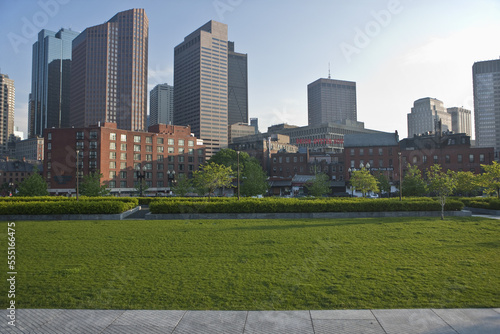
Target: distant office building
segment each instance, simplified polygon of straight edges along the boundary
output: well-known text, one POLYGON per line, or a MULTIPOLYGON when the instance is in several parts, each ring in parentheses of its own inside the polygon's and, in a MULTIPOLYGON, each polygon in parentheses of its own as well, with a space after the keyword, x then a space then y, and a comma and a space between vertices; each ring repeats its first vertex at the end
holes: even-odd
POLYGON ((481 147, 494 147, 495 151, 495 156, 498 160, 500 149, 500 59, 477 62, 473 64, 473 80, 474 102, 474 114, 475 126, 476 146, 481 147))
POLYGON ((15 144, 15 158, 19 160, 38 161, 43 160, 44 148, 44 137, 37 137, 35 138, 30 138, 25 140, 17 141, 15 144))
POLYGON ((116 122, 119 129, 132 130, 146 130, 147 102, 148 31, 148 20, 144 9, 131 9, 117 14, 105 23, 85 29, 73 42, 72 59, 70 126, 84 127, 103 122, 116 122))
POLYGON ((325 123, 333 123, 345 120, 357 121, 356 86, 355 82, 327 79, 319 79, 308 85, 308 125, 317 125, 325 123))
POLYGON ((14 137, 19 138, 19 140, 23 140, 27 138, 24 137, 24 132, 19 130, 19 127, 15 126, 14 129, 14 137))
POLYGON ((208 158, 222 148, 227 147, 228 141, 228 45, 227 35, 228 28, 226 24, 210 21, 186 37, 183 42, 176 46, 174 50, 174 125, 189 125, 195 136, 202 139, 207 148, 208 158))
POLYGON ((32 73, 31 92, 29 101, 28 138, 35 138, 42 135, 45 128, 54 128, 69 127, 70 94, 71 63, 72 55, 72 41, 80 33, 66 29, 61 29, 57 32, 44 29, 39 32, 37 41, 33 44, 32 63, 32 73))
POLYGON ((255 134, 255 127, 244 123, 237 123, 229 126, 229 134, 228 139, 231 144, 233 139, 246 136, 253 135, 255 134))
POLYGON ((451 114, 449 114, 444 106, 443 102, 437 99, 427 97, 415 101, 410 114, 407 114, 408 137, 410 138, 415 135, 419 135, 424 133, 433 132, 437 130, 441 130, 444 132, 452 130, 451 114), (438 128, 439 120, 442 127, 438 128))
POLYGON ((464 133, 468 136, 471 136, 471 111, 467 109, 459 107, 453 107, 451 108, 447 108, 447 112, 451 115, 451 120, 452 126, 451 128, 454 133, 464 133))
POLYGON ((250 125, 254 127, 255 129, 255 134, 258 134, 259 133, 258 124, 258 118, 250 118, 250 125))
POLYGON ((14 80, 10 79, 8 75, 4 74, 0 74, 0 124, 3 126, 0 126, 0 156, 4 157, 7 156, 9 151, 8 146, 9 141, 14 134, 14 125, 15 103, 15 91, 14 80))
POLYGON ((234 42, 228 42, 228 126, 238 123, 248 123, 248 90, 247 59, 247 54, 238 53, 234 51, 234 42))
POLYGON ((174 87, 165 83, 166 84, 159 84, 153 88, 150 92, 150 114, 149 125, 164 124, 173 124, 173 114, 174 106, 173 108, 174 96, 174 87))

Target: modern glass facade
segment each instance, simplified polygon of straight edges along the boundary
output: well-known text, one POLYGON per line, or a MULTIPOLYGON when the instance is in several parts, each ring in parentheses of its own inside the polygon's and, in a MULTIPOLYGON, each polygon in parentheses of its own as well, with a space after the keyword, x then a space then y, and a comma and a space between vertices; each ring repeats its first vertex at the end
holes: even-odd
POLYGON ((28 135, 30 139, 42 135, 44 129, 53 127, 57 128, 69 126, 70 88, 71 64, 72 54, 72 40, 80 33, 66 29, 62 29, 57 32, 43 29, 38 33, 38 41, 33 44, 32 69, 32 78, 31 91, 29 104, 28 135))
POLYGON ((207 156, 209 157, 220 149, 227 147, 228 141, 228 54, 227 25, 214 21, 210 21, 186 37, 183 42, 174 48, 174 125, 190 125, 195 136, 202 139, 207 148, 207 156))
POLYGON ((149 23, 144 9, 131 9, 117 14, 106 23, 85 29, 73 42, 73 61, 71 83, 71 115, 70 120, 71 126, 84 127, 96 124, 100 122, 116 122, 119 129, 132 130, 146 130, 147 101, 148 30, 149 23))
POLYGON ((164 124, 173 124, 173 111, 174 87, 165 83, 166 84, 160 84, 154 87, 150 92, 150 118, 149 125, 164 124))
POLYGON ((15 102, 15 91, 14 80, 10 79, 8 75, 0 74, 0 156, 5 157, 8 153, 8 141, 10 140, 10 136, 14 134, 14 124, 15 102))
POLYGON ((495 60, 485 61, 473 63, 473 70, 474 111, 476 146, 481 147, 494 147, 495 151, 495 158, 499 158, 500 144, 500 59, 495 60))
POLYGON ((230 126, 237 123, 243 123, 248 124, 248 83, 247 54, 238 53, 234 51, 234 42, 228 42, 228 125, 230 126))

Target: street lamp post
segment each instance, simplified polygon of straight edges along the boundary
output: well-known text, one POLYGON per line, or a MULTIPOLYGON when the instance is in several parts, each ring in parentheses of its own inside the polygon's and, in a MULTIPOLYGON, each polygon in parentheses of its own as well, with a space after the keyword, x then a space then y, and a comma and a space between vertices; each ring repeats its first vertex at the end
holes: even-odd
POLYGON ((349 179, 351 190, 351 197, 355 197, 354 196, 353 194, 354 190, 351 179, 352 177, 352 172, 356 171, 355 170, 354 168, 349 168, 348 171, 349 175, 349 179))
POLYGON ((143 187, 142 182, 145 178, 145 176, 146 166, 143 167, 144 172, 142 174, 140 167, 136 172, 137 179, 139 180, 139 185, 140 197, 144 196, 143 195, 143 187))
POLYGON ((76 151, 76 199, 78 202, 79 198, 79 152, 81 151, 77 150, 76 151))
POLYGON ((401 152, 398 152, 399 168, 399 196, 401 202, 402 200, 402 173, 401 156, 401 152))
POLYGON ((237 151, 237 195, 239 201, 240 199, 240 167, 239 163, 240 151, 237 151))

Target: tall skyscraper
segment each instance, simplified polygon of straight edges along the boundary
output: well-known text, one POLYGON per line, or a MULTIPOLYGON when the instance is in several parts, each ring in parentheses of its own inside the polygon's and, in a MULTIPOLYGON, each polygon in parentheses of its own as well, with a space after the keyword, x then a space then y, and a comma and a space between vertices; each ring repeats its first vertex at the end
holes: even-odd
POLYGON ((164 124, 173 124, 173 115, 174 87, 165 83, 166 84, 159 84, 153 88, 150 92, 150 116, 149 125, 164 124))
POLYGON ((428 132, 433 132, 437 130, 437 122, 441 121, 441 130, 444 131, 452 130, 451 114, 448 113, 445 108, 443 102, 437 99, 427 97, 414 101, 414 105, 411 109, 411 113, 407 114, 408 137, 412 137, 415 135, 419 135, 428 132))
POLYGON ((248 123, 248 75, 247 54, 238 53, 234 51, 234 42, 229 41, 228 44, 228 125, 230 126, 237 123, 248 123))
POLYGON ((467 109, 460 107, 453 107, 451 108, 447 108, 447 112, 451 115, 452 131, 456 133, 464 133, 470 136, 472 135, 471 116, 471 111, 467 109))
POLYGON ((0 124, 3 126, 0 126, 0 156, 4 157, 4 156, 8 155, 8 143, 10 138, 14 133, 14 125, 15 103, 15 91, 14 80, 10 79, 8 75, 0 73, 0 124))
POLYGON ((69 127, 70 89, 71 66, 72 50, 72 40, 80 33, 66 29, 61 29, 57 32, 43 29, 39 32, 37 42, 33 43, 32 64, 32 78, 30 99, 29 103, 28 134, 29 138, 33 138, 42 135, 45 128, 69 127))
POLYGON ((70 125, 76 127, 84 127, 96 124, 100 122, 116 122, 119 129, 132 130, 146 130, 147 102, 148 33, 148 20, 144 9, 131 9, 119 13, 105 23, 87 28, 74 39, 72 49, 72 61, 70 125))
POLYGON ((322 78, 308 85, 308 125, 317 125, 325 123, 338 123, 346 120, 357 121, 356 86, 356 82, 327 79, 322 78))
POLYGON ((500 148, 500 59, 484 61, 474 63, 472 70, 473 70, 474 113, 475 126, 476 146, 483 147, 494 147, 495 151, 495 158, 499 158, 500 148))
POLYGON ((227 39, 228 31, 228 25, 214 21, 210 21, 186 37, 183 42, 176 46, 174 50, 174 125, 190 125, 192 130, 196 137, 203 139, 208 158, 220 149, 228 146, 228 43, 227 39))

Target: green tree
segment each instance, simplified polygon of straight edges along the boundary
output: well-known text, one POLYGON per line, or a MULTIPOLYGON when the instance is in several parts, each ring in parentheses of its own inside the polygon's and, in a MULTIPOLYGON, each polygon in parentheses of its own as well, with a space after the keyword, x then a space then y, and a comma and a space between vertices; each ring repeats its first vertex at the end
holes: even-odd
POLYGON ((175 184, 174 186, 173 184, 172 190, 175 194, 182 197, 182 196, 186 196, 187 193, 191 191, 193 186, 192 184, 192 180, 188 178, 185 174, 179 174, 179 176, 175 184))
POLYGON ((380 191, 378 187, 376 178, 365 168, 360 169, 362 170, 357 170, 353 172, 350 180, 353 187, 358 191, 362 193, 363 197, 365 197, 367 193, 371 191, 376 193, 380 191))
POLYGON ((382 173, 379 173, 376 178, 380 193, 380 195, 382 195, 382 191, 383 192, 390 194, 391 189, 391 185, 388 178, 382 173))
POLYGON ((500 164, 495 161, 493 161, 491 165, 480 164, 484 171, 483 174, 479 178, 479 184, 484 187, 486 192, 491 195, 492 194, 496 194, 497 197, 500 197, 500 164))
POLYGON ((328 175, 327 175, 323 173, 320 173, 316 174, 312 181, 312 182, 307 184, 306 187, 310 195, 317 197, 320 197, 330 192, 330 183, 328 175))
POLYGON ((456 180, 456 186, 454 194, 462 196, 473 196, 481 191, 481 186, 477 184, 479 180, 475 174, 469 171, 460 171, 454 173, 454 177, 456 180))
POLYGON ((408 170, 402 181, 402 190, 403 196, 423 196, 428 193, 427 185, 422 176, 421 172, 416 165, 412 166, 408 163, 408 170))
POLYGON ((108 195, 110 191, 107 189, 106 185, 101 185, 100 179, 104 176, 98 171, 96 172, 92 172, 84 176, 80 185, 79 186, 79 191, 80 195, 85 196, 89 196, 93 197, 100 196, 104 196, 108 195))
POLYGON ((441 206, 441 219, 444 220, 444 209, 446 202, 446 198, 452 194, 456 187, 456 180, 452 171, 442 172, 440 164, 435 164, 431 166, 427 172, 427 176, 429 184, 429 190, 434 193, 438 196, 441 206))
POLYGON ((193 172, 195 186, 199 189, 207 189, 210 198, 212 193, 214 193, 216 189, 223 188, 228 188, 232 187, 233 172, 231 168, 226 166, 217 164, 213 162, 208 162, 204 165, 200 166, 200 170, 193 172))
POLYGON ((39 173, 37 166, 34 166, 32 173, 29 177, 19 184, 17 196, 49 196, 47 184, 43 179, 43 178, 39 173))
POLYGON ((135 181, 134 184, 134 188, 138 195, 138 196, 142 196, 144 192, 148 189, 149 189, 149 187, 144 179, 139 180, 141 181, 135 181))

